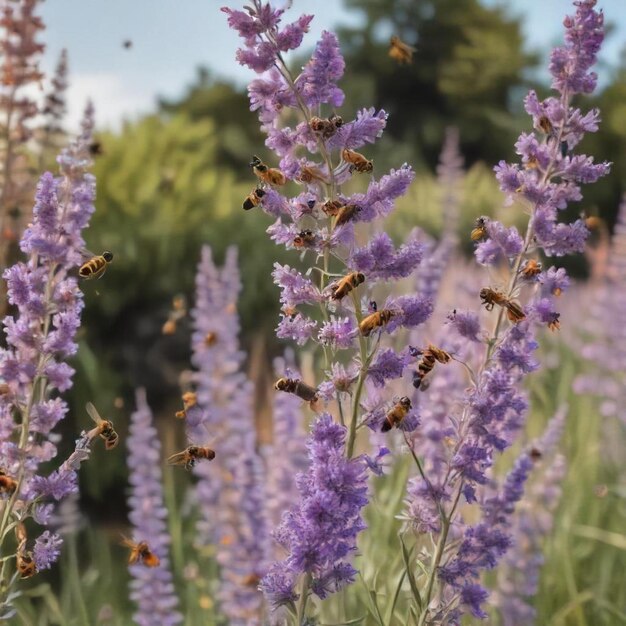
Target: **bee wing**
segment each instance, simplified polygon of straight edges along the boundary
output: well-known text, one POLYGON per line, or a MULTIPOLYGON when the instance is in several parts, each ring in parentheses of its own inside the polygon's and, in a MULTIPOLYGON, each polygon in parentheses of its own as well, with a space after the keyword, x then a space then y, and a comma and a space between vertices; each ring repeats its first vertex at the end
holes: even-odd
POLYGON ((124 546, 125 547, 133 548, 137 545, 136 544, 125 536, 121 534, 121 540, 120 545, 124 546))
POLYGON ((187 460, 187 456, 185 451, 181 451, 183 452, 176 453, 172 455, 167 459, 167 463, 171 465, 182 465, 186 464, 187 460))
POLYGON ((102 419, 94 405, 90 402, 88 402, 85 407, 87 412, 93 421, 97 424, 101 424, 104 420, 102 419))
POLYGON ((87 260, 92 258, 98 256, 98 255, 85 248, 81 248, 79 251, 82 256, 87 260))

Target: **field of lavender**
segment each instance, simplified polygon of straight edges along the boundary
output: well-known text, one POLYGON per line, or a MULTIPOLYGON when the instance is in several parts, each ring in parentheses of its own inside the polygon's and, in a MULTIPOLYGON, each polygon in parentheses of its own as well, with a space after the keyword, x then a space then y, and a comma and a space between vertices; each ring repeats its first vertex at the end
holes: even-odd
MULTIPOLYGON (((626 478, 623 466, 626 418, 626 192, 623 187, 624 143, 617 140, 626 120, 619 79, 598 96, 595 68, 605 35, 604 15, 594 0, 574 0, 563 22, 562 43, 542 59, 552 81, 518 95, 517 138, 492 163, 485 162, 495 142, 475 159, 467 119, 452 114, 443 126, 435 173, 428 169, 428 139, 420 143, 424 162, 410 163, 409 131, 393 136, 394 101, 385 109, 361 97, 372 90, 353 76, 337 34, 325 29, 317 42, 306 42, 314 15, 256 0, 214 11, 241 39, 241 48, 225 51, 250 72, 247 96, 221 82, 193 87, 183 103, 162 102, 160 111, 114 131, 97 131, 97 111, 87 102, 79 134, 72 138, 64 127, 69 62, 64 52, 52 79, 39 70, 44 27, 38 0, 2 0, 0 258, 3 271, 3 343, 0 349, 0 623, 18 626, 160 625, 411 626, 490 624, 497 626, 613 626, 626 623, 626 478), (613 134, 603 140, 605 101, 613 134), (50 85, 44 98, 36 98, 32 86, 50 85)), ((410 21, 384 42, 384 61, 399 78, 429 52, 411 32, 410 21)), ((447 0, 429 0, 436 11, 449 11, 447 0)), ((463 5, 497 19, 475 0, 463 5)), ((401 0, 383 0, 402 16, 401 0)))

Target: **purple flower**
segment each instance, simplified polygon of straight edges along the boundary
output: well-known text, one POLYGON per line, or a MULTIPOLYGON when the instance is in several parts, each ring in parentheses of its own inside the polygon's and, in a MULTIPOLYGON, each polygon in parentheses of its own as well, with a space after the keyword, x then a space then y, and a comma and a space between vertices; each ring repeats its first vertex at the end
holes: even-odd
POLYGON ((381 110, 377 113, 373 107, 369 109, 363 109, 357 113, 357 117, 354 121, 346 123, 329 139, 327 144, 330 149, 337 149, 344 148, 355 149, 359 148, 367 143, 374 143, 377 139, 381 137, 387 121, 387 115, 385 111, 381 110))
POLYGON ((352 318, 336 318, 332 316, 330 321, 322 324, 318 336, 320 343, 331 346, 335 349, 346 349, 352 347, 357 333, 357 329, 352 318))
POLYGON ((130 510, 129 517, 133 527, 132 538, 135 542, 145 541, 161 562, 155 567, 148 567, 140 562, 130 565, 131 581, 131 598, 138 606, 133 618, 139 626, 155 626, 159 624, 175 625, 183 622, 183 616, 177 609, 178 602, 169 565, 168 553, 170 542, 167 523, 167 512, 164 502, 160 454, 161 448, 156 429, 153 424, 153 419, 143 389, 136 392, 137 410, 132 413, 127 442, 130 490, 128 500, 130 510))
POLYGON ((294 307, 300 304, 314 304, 322 299, 319 291, 311 281, 303 276, 296 270, 291 268, 287 265, 281 265, 275 262, 272 275, 275 283, 281 288, 281 293, 280 300, 283 305, 289 307, 294 307))
POLYGON ((381 348, 368 369, 368 375, 376 386, 384 387, 388 380, 396 379, 402 377, 404 369, 408 364, 409 360, 407 356, 398 354, 393 350, 389 348, 381 348))
POLYGON ((477 314, 471 311, 455 310, 447 315, 447 323, 461 336, 473 342, 479 342, 481 330, 479 319, 477 314))
POLYGON ((33 558, 37 571, 48 569, 57 561, 61 553, 60 549, 63 541, 58 534, 52 534, 46 530, 36 539, 33 551, 33 558))
POLYGON ((478 262, 483 265, 492 265, 503 259, 506 260, 516 256, 520 253, 523 247, 523 241, 515 227, 507 228, 497 221, 491 220, 486 224, 487 239, 476 246, 475 255, 478 262))
POLYGON ((337 38, 334 34, 324 30, 311 58, 296 81, 296 86, 308 107, 316 107, 321 104, 329 104, 334 107, 340 107, 343 103, 345 97, 343 91, 335 84, 344 75, 345 63, 340 51, 337 38))
POLYGON ((294 601, 296 597, 295 589, 297 578, 305 572, 312 576, 311 590, 321 598, 350 583, 356 572, 346 560, 356 549, 356 536, 364 526, 361 516, 361 509, 367 502, 366 465, 361 459, 347 460, 344 455, 346 428, 334 423, 330 414, 323 414, 314 424, 308 444, 310 466, 306 473, 299 475, 297 479, 301 499, 284 517, 276 533, 277 538, 288 554, 285 561, 273 565, 261 584, 265 597, 275 610, 282 604, 294 601))

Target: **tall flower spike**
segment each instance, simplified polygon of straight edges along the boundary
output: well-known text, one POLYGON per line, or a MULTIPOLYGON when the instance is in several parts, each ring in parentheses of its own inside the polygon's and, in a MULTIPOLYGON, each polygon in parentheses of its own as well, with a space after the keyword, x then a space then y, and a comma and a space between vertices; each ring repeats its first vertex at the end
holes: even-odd
POLYGON ((81 251, 84 247, 82 233, 94 210, 95 180, 87 170, 90 164, 88 148, 93 122, 93 110, 87 109, 83 134, 62 153, 61 177, 56 178, 48 172, 41 177, 37 190, 32 222, 20 242, 21 250, 29 255, 28 262, 19 262, 5 271, 3 276, 7 282, 8 301, 17 309, 16 314, 3 320, 8 347, 0 352, 0 375, 9 390, 0 397, 0 453, 4 470, 17 481, 18 487, 5 506, 0 521, 0 542, 6 541, 8 525, 19 517, 22 521, 36 498, 48 496, 58 499, 77 489, 75 470, 88 453, 88 444, 78 444, 74 455, 47 479, 37 475, 39 464, 53 459, 57 451, 53 430, 67 412, 68 406, 57 394, 71 388, 74 370, 64 361, 77 351, 75 336, 79 327, 83 301, 76 278, 70 274, 82 260, 81 251))
POLYGON ((178 610, 178 600, 174 587, 168 556, 170 541, 167 524, 167 512, 164 502, 162 479, 161 446, 144 390, 136 391, 136 409, 131 416, 131 422, 127 441, 130 490, 128 501, 130 511, 129 518, 133 527, 132 538, 135 543, 147 542, 149 549, 159 559, 159 564, 150 568, 141 560, 128 566, 132 576, 131 585, 131 598, 138 607, 132 619, 140 626, 174 626, 183 622, 183 616, 178 610))
POLYGON ((196 486, 196 500, 200 503, 199 542, 204 545, 217 545, 216 559, 221 567, 219 597, 221 610, 232 624, 262 624, 263 597, 258 590, 258 582, 265 573, 270 555, 269 537, 264 506, 265 468, 256 449, 256 434, 253 416, 253 385, 241 370, 244 356, 238 345, 239 321, 236 308, 237 297, 241 288, 236 248, 229 248, 221 272, 213 262, 209 246, 203 248, 196 278, 196 305, 192 313, 194 328, 192 340, 193 362, 199 370, 193 375, 199 405, 187 417, 187 430, 191 440, 204 446, 209 437, 215 438, 216 458, 211 464, 197 464, 193 469, 199 480, 196 486))

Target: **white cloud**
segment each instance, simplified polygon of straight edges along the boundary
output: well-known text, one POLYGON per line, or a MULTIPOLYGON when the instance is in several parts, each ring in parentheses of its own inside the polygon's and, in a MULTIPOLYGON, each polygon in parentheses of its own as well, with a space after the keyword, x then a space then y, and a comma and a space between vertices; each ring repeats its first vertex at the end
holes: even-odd
POLYGON ((147 90, 125 83, 120 76, 110 73, 91 73, 87 74, 72 74, 66 97, 68 110, 65 125, 70 132, 77 132, 86 103, 90 99, 95 104, 96 128, 115 130, 119 129, 124 119, 131 119, 149 111, 154 107, 154 95, 147 90))

